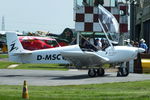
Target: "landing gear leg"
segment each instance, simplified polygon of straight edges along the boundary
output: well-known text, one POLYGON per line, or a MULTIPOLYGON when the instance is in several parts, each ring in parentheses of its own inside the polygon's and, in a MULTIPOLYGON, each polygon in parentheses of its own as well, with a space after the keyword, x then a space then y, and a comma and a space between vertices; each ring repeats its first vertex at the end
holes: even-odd
POLYGON ((120 76, 124 76, 122 77, 128 76, 129 72, 129 70, 126 66, 126 65, 125 61, 124 63, 122 63, 120 67, 119 66, 117 76, 119 77, 120 76))

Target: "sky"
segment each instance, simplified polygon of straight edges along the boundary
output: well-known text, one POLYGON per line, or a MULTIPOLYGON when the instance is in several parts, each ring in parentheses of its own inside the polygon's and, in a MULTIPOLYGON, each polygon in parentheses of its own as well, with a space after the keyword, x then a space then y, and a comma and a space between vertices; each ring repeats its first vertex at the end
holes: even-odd
POLYGON ((0 0, 0 30, 2 30, 2 16, 6 17, 5 18, 5 30, 8 31, 14 31, 19 30, 20 32, 24 31, 27 32, 44 31, 48 31, 52 33, 58 34, 62 33, 62 32, 66 27, 70 28, 74 28, 75 24, 74 26, 75 22, 73 20, 73 0, 32 0, 0 0))

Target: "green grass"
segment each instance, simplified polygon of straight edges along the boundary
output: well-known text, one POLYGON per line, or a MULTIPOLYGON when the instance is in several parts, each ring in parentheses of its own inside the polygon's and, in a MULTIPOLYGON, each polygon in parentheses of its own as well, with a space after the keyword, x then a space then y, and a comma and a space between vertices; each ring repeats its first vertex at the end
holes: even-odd
POLYGON ((13 69, 29 69, 36 70, 34 69, 39 70, 68 70, 68 69, 67 65, 55 64, 21 64, 15 68, 13 69))
POLYGON ((8 54, 0 54, 0 58, 8 58, 8 54))
MULTIPOLYGON (((78 85, 60 86, 28 86, 30 100, 149 100, 150 98, 150 81, 143 81, 139 82, 134 82, 116 83, 99 84, 85 85, 78 85)), ((22 90, 22 86, 9 86, 3 85, 1 86, 0 87, 0 100, 21 100, 22 90)))
POLYGON ((7 69, 9 65, 17 64, 20 65, 12 69, 24 69, 39 70, 68 70, 68 66, 67 65, 57 64, 24 64, 12 62, 6 61, 0 61, 0 69, 7 69))
POLYGON ((17 63, 5 61, 0 61, 0 69, 7 69, 8 66, 13 64, 17 64, 17 63))

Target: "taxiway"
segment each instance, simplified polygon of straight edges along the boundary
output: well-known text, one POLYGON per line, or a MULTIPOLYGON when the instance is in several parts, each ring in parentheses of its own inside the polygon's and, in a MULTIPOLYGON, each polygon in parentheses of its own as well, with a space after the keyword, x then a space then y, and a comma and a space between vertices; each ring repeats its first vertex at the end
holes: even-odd
POLYGON ((115 72, 109 73, 111 72, 106 72, 105 76, 103 77, 94 77, 92 78, 87 75, 87 71, 85 70, 79 70, 73 71, 75 70, 65 71, 58 71, 40 70, 29 70, 11 69, 0 69, 0 84, 3 85, 22 85, 24 80, 26 80, 27 81, 29 85, 36 86, 49 86, 66 85, 72 85, 89 84, 98 84, 105 83, 122 82, 135 81, 150 80, 150 74, 136 74, 130 73, 129 76, 125 77, 116 77, 116 73, 115 72))

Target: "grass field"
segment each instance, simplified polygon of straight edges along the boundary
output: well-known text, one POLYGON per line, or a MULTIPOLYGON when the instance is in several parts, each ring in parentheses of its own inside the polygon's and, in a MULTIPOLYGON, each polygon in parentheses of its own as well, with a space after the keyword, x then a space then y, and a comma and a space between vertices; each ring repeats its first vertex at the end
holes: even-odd
POLYGON ((13 69, 26 69, 39 70, 37 69, 42 70, 68 70, 68 66, 67 65, 55 64, 21 64, 15 68, 13 69))
MULTIPOLYGON (((78 85, 60 86, 28 86, 29 91, 29 95, 30 99, 28 100, 150 100, 150 80, 148 81, 134 82, 114 83, 101 84, 83 85, 78 85)), ((22 87, 24 86, 16 86, 0 85, 0 100, 25 100, 21 97, 22 95, 22 87)), ((65 70, 69 69, 64 65, 54 64, 19 64, 19 66, 14 69, 35 69, 54 70, 65 70)), ((0 69, 2 69, 7 68, 9 65, 16 64, 18 63, 4 61, 0 61, 0 69)), ((3 58, 7 58, 7 56, 3 56, 3 58)), ((1 55, 0 58, 2 57, 1 55)))
MULTIPOLYGON (((117 83, 102 84, 84 85, 79 85, 61 86, 28 86, 30 100, 150 100, 150 81, 142 81, 140 82, 135 82, 117 83)), ((1 86, 0 87, 0 100, 21 100, 22 90, 22 86, 9 86, 3 85, 1 86)))
POLYGON ((0 58, 8 58, 8 54, 0 54, 0 58))
POLYGON ((7 69, 8 66, 13 64, 17 64, 13 62, 4 61, 0 61, 0 69, 7 69))
POLYGON ((39 70, 37 69, 42 70, 68 70, 68 66, 67 65, 57 64, 24 64, 12 62, 6 61, 0 61, 0 69, 7 69, 9 65, 17 64, 19 65, 15 68, 12 69, 30 69, 35 70, 33 69, 39 70))

